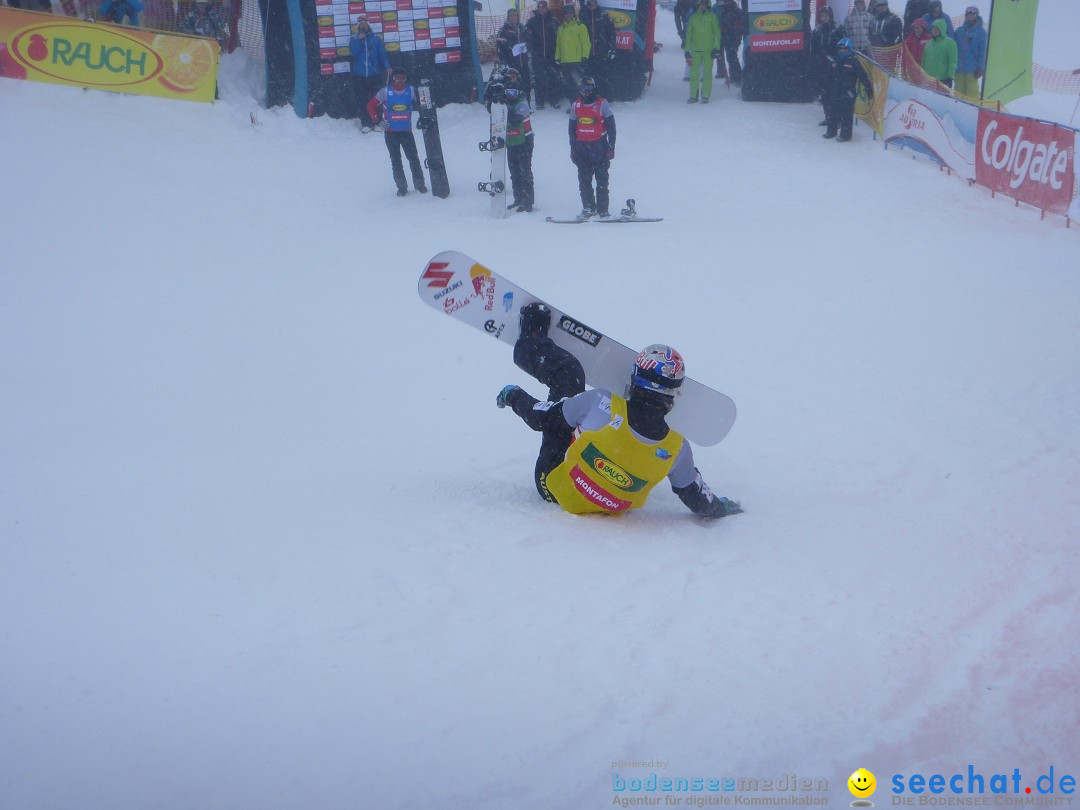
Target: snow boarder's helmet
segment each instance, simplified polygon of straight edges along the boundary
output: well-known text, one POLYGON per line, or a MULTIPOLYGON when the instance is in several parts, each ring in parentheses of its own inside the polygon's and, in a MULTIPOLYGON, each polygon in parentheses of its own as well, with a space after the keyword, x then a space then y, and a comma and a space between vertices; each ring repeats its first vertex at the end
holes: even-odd
POLYGON ((837 57, 842 60, 847 58, 853 53, 853 42, 849 37, 844 37, 837 42, 837 57))
POLYGON ((516 102, 522 97, 523 93, 520 74, 516 69, 510 68, 505 72, 504 85, 504 98, 509 101, 516 102))
POLYGON ((391 81, 394 83, 403 83, 407 81, 407 74, 404 68, 400 67, 392 69, 391 76, 391 81))
POLYGON ((540 338, 546 336, 550 327, 552 313, 550 307, 541 302, 533 302, 521 307, 519 314, 519 338, 540 338))
POLYGON ((595 99, 597 91, 597 84, 593 78, 587 76, 582 79, 579 89, 579 93, 583 101, 590 103, 595 99))
POLYGON ((676 349, 664 344, 653 344, 645 348, 638 356, 632 369, 631 382, 631 390, 638 389, 671 398, 675 397, 685 377, 685 366, 682 356, 676 349))

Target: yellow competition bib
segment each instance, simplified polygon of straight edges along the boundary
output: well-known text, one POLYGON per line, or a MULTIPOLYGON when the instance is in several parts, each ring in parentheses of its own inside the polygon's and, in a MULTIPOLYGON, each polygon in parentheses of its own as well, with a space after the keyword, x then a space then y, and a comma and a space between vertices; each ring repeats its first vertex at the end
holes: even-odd
POLYGON ((616 513, 643 506, 653 486, 666 477, 683 442, 683 437, 671 429, 661 443, 651 444, 638 440, 631 432, 626 417, 626 400, 612 394, 610 408, 611 420, 600 430, 584 431, 568 450, 565 460, 548 475, 546 481, 548 489, 566 511, 577 514, 599 512, 616 513))

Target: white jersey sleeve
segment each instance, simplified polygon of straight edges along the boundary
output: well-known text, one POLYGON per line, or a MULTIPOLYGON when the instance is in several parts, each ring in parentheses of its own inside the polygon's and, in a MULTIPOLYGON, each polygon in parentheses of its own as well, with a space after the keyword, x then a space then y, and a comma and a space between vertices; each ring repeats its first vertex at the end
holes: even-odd
MULTIPOLYGON (((593 389, 564 400, 562 406, 563 415, 569 426, 579 432, 601 429, 611 421, 611 393, 603 389, 593 389)), ((672 487, 679 488, 688 486, 695 481, 697 473, 695 467, 691 445, 684 439, 668 474, 668 478, 672 487)), ((657 443, 642 436, 631 428, 631 433, 640 441, 647 444, 657 443)))

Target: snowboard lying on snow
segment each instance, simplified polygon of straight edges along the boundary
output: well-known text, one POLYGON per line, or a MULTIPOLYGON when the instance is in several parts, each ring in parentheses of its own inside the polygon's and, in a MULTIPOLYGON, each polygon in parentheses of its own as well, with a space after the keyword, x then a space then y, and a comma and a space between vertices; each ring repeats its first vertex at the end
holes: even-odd
MULTIPOLYGON (((436 310, 484 332, 512 347, 518 338, 519 309, 526 304, 541 301, 552 309, 552 323, 549 335, 556 344, 569 351, 582 362, 588 385, 624 395, 638 353, 510 282, 468 256, 452 250, 438 254, 428 262, 417 283, 420 298, 436 310)), ((671 427, 696 445, 709 446, 719 443, 729 432, 736 418, 736 406, 729 397, 687 376, 681 388, 675 406, 667 420, 671 427)))
POLYGON ((645 223, 662 221, 663 217, 640 217, 636 211, 636 200, 627 198, 626 205, 621 211, 619 216, 600 217, 595 215, 591 216, 579 215, 567 218, 547 217, 546 222, 558 224, 578 224, 588 222, 594 222, 602 224, 627 223, 645 223))

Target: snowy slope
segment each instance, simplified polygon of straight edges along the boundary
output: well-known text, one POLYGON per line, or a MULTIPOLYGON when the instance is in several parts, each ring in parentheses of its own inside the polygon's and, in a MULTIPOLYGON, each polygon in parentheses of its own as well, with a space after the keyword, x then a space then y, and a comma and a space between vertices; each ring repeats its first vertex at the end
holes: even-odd
POLYGON ((1080 772, 1077 572, 1080 249, 1077 233, 875 144, 863 125, 850 145, 822 141, 813 105, 749 105, 721 86, 708 107, 686 107, 678 51, 667 49, 645 100, 615 106, 620 132, 612 195, 667 218, 658 225, 612 228, 547 226, 541 216, 578 208, 562 115, 552 109, 535 115, 538 213, 493 222, 473 184, 486 176, 486 114, 475 105, 440 112, 453 196, 395 198, 383 142, 348 123, 259 110, 244 92, 243 66, 228 62, 222 102, 207 107, 3 81, 0 108, 6 202, 0 225, 0 369, 5 418, 0 421, 0 805, 8 808, 602 808, 612 805, 612 775, 647 777, 650 768, 613 768, 614 761, 663 759, 672 777, 825 777, 831 805, 847 803, 846 775, 864 765, 885 785, 893 772, 1080 772), (743 500, 747 514, 705 527, 661 486, 643 511, 616 519, 574 518, 538 501, 530 479, 537 438, 492 400, 507 381, 541 392, 514 367, 504 346, 432 313, 414 295, 425 260, 442 249, 461 249, 631 346, 662 340, 681 348, 693 376, 731 394, 741 415, 724 443, 695 453, 704 476, 719 493, 743 500))

